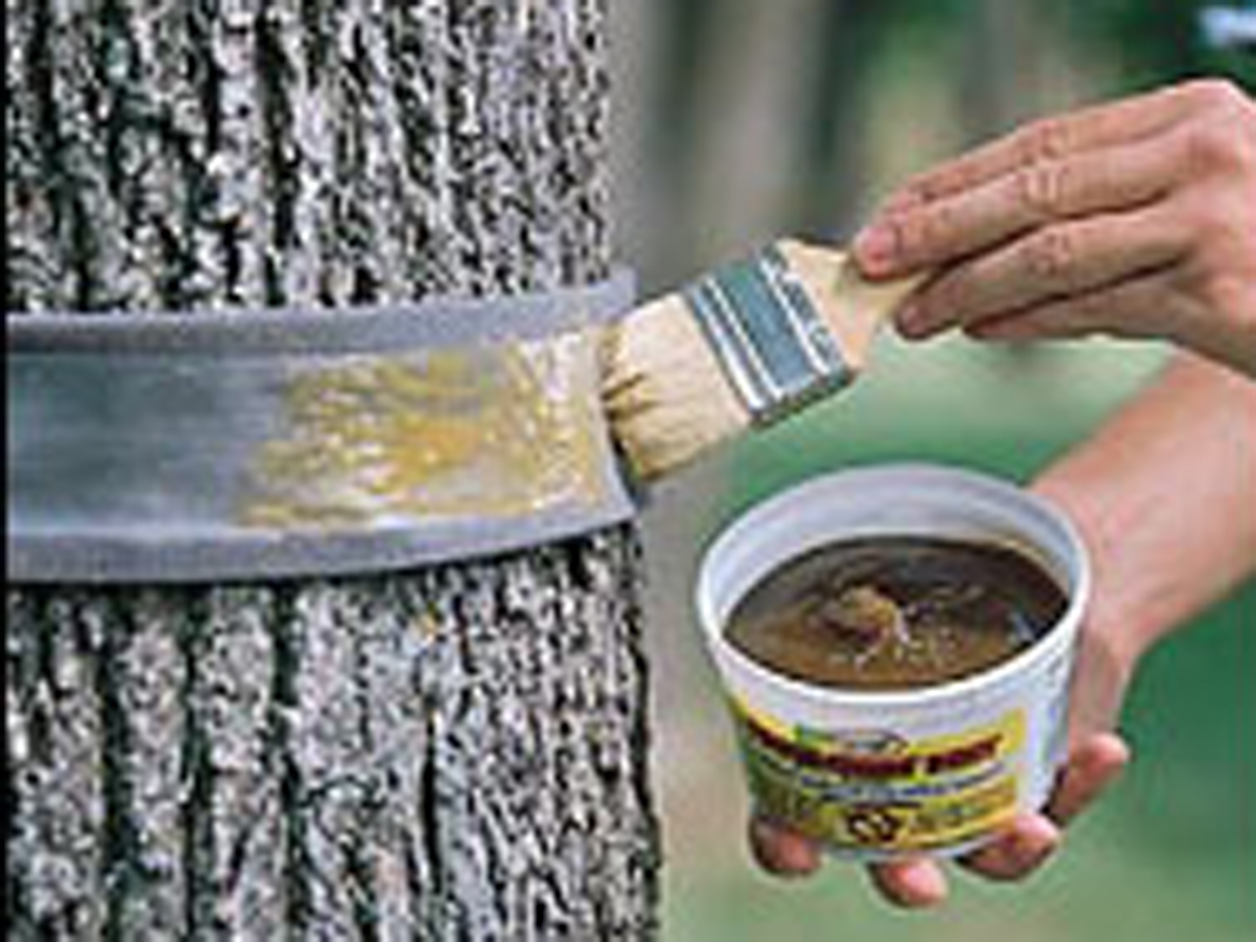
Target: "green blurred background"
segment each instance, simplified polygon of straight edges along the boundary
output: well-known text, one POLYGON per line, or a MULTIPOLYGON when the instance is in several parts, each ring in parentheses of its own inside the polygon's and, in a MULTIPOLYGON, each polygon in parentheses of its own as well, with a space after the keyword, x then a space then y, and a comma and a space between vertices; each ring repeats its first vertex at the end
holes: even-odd
MULTIPOLYGON (((958 339, 911 346, 886 337, 866 378, 852 391, 781 428, 738 445, 661 489, 646 516, 654 677, 654 770, 667 849, 663 938, 669 942, 811 939, 1045 940, 1137 939, 1141 942, 1225 942, 1256 939, 1256 685, 1250 681, 1256 614, 1254 583, 1155 650, 1136 677, 1123 720, 1136 760, 1116 791, 1072 830, 1066 853, 1030 882, 1007 888, 957 876, 952 900, 941 912, 902 914, 879 903, 856 868, 830 864, 820 879, 786 884, 757 873, 743 847, 745 799, 713 673, 700 650, 688 603, 699 546, 738 509, 801 478, 851 464, 895 460, 936 460, 978 468, 1023 481, 1080 438, 1156 371, 1166 352, 1155 345, 1103 342, 987 348, 958 339)), ((621 251, 640 269, 646 294, 787 232, 840 242, 902 177, 1035 116, 1198 74, 1224 74, 1256 89, 1253 53, 1209 51, 1200 40, 1196 2, 1085 0, 638 0, 616 6, 616 174, 621 251)))

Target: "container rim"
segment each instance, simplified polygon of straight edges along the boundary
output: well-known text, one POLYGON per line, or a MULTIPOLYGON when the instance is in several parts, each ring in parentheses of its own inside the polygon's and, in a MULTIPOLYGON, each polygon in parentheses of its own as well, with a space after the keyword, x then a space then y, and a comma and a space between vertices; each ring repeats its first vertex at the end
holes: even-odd
MULTIPOLYGON (((699 624, 708 647, 766 686, 791 699, 844 707, 902 708, 915 709, 943 701, 960 699, 994 690, 1052 654, 1061 643, 1067 643, 1080 626, 1090 595, 1092 576, 1088 553, 1078 531, 1063 511, 1052 502, 1021 487, 990 474, 959 467, 923 462, 897 462, 858 466, 812 476, 765 499, 726 524, 707 542, 700 556, 694 598, 699 624), (746 529, 778 515, 809 491, 888 478, 930 489, 954 483, 1031 512, 1051 530, 1066 549, 1065 563, 1070 580, 1068 605, 1057 621, 1026 649, 986 670, 930 687, 877 690, 848 690, 814 684, 778 673, 747 656, 724 638, 722 620, 716 617, 714 593, 710 583, 713 560, 745 536, 746 529)), ((1025 545, 1054 558, 1031 534, 1015 531, 1025 545)), ((887 527, 886 536, 897 532, 887 527)), ((750 590, 746 587, 737 600, 750 590)))

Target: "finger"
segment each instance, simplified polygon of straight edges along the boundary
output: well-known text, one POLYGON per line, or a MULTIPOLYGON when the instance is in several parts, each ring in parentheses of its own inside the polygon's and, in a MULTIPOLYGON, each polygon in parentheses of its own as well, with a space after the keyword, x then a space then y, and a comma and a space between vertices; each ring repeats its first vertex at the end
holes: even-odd
POLYGON ((888 215, 861 237, 866 266, 882 272, 899 274, 946 265, 1044 225, 1066 219, 1139 207, 1166 195, 1175 181, 1177 162, 1175 148, 1135 144, 1053 160, 1026 164, 1003 176, 945 198, 888 215))
POLYGON ((1106 732, 1095 734, 1073 749, 1046 810, 1046 814, 1058 825, 1064 826, 1073 820, 1117 780, 1130 761, 1130 750, 1124 739, 1113 733, 1106 732))
POLYGON ((1036 814, 1026 814, 1015 819, 1008 828, 990 843, 959 859, 961 865, 990 879, 1001 881, 1010 881, 1024 878, 1037 869, 1046 861, 1060 844, 1062 836, 1059 828, 1049 818, 1036 814))
POLYGON ((1193 82, 1113 102, 1103 103, 1079 109, 1069 114, 1042 119, 1028 124, 963 156, 910 179, 905 186, 887 200, 884 210, 892 211, 933 201, 982 184, 1028 164, 1059 159, 1065 156, 1139 141, 1163 132, 1188 117, 1197 108, 1201 89, 1193 82))
POLYGON ((895 905, 905 908, 923 908, 935 905, 943 901, 948 893, 947 881, 940 867, 933 861, 923 858, 914 858, 906 860, 872 865, 867 868, 873 884, 885 899, 895 905))
POLYGON ((1000 248, 963 262, 936 278, 901 307, 895 320, 905 337, 922 339, 949 327, 965 325, 1113 283, 1143 271, 1169 266, 1189 252, 1190 234, 1165 203, 1132 212, 1102 215, 1058 223, 1035 231, 1000 248))
POLYGON ((749 841, 756 861, 765 870, 777 876, 794 877, 809 875, 819 869, 822 859, 819 848, 807 838, 773 824, 762 818, 756 817, 751 820, 749 831, 749 841))
POLYGON ((1038 339, 1067 339, 1098 333, 1129 337, 1168 336, 1175 330, 1172 325, 1180 319, 1177 309, 1179 305, 1171 276, 1166 270, 1138 274, 1128 279, 1069 297, 1047 301, 1016 312, 979 321, 965 327, 965 333, 974 339, 995 342, 1020 342, 1038 339))

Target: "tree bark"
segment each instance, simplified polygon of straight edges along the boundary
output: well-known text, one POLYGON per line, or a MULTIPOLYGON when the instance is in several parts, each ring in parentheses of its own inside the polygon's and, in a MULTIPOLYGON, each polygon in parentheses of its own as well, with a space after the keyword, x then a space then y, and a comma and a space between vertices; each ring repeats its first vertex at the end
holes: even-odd
MULTIPOLYGON (((576 939, 653 937, 656 923, 658 840, 646 776, 646 666, 642 658, 639 543, 633 527, 620 527, 527 552, 393 575, 249 585, 13 588, 7 594, 8 930, 12 939, 576 939)), ((450 292, 507 292, 598 279, 608 268, 606 8, 603 0, 428 0, 421 2, 278 0, 8 0, 7 310, 199 310, 219 306, 342 306, 450 292)))

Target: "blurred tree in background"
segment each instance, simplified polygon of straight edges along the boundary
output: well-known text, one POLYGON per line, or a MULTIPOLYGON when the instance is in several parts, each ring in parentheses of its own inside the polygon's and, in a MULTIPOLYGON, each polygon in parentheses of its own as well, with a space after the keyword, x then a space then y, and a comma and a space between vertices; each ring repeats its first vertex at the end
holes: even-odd
MULTIPOLYGON (((1210 49, 1202 39, 1200 29, 1200 13, 1208 5, 1195 0, 1160 0, 1150 3, 1139 0, 1066 0, 1062 7, 1075 26, 1070 35, 1086 52, 1115 58, 1128 87, 1134 88, 1202 75, 1224 75, 1238 82, 1250 91, 1256 90, 1256 56, 1250 52, 1210 49)), ((1229 6, 1240 7, 1236 0, 1230 0, 1229 6)))

